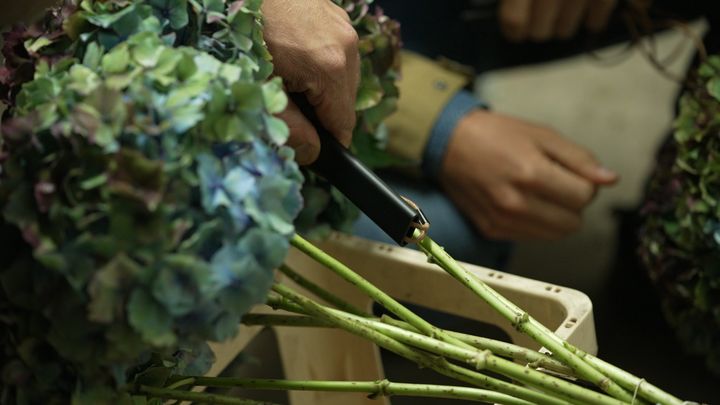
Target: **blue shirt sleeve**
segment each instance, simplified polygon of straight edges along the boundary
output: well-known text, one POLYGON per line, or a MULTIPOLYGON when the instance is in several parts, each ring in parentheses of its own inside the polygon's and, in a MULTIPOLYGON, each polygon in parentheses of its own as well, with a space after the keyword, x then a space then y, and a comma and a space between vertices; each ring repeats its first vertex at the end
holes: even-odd
POLYGON ((480 100, 467 90, 461 90, 455 94, 445 106, 441 112, 432 129, 422 157, 421 169, 424 175, 432 179, 437 179, 439 175, 445 153, 454 130, 461 118, 473 110, 479 108, 488 108, 487 104, 480 100))

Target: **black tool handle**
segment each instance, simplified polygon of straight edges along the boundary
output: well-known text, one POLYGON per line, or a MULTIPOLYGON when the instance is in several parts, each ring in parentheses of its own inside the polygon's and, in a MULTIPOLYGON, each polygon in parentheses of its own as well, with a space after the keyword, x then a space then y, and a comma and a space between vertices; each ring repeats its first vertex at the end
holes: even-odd
POLYGON ((418 209, 411 207, 396 193, 391 189, 373 172, 368 168, 348 150, 339 143, 336 139, 320 122, 313 109, 306 100, 304 96, 295 95, 293 99, 305 116, 309 119, 316 129, 320 138, 321 148, 318 159, 309 166, 312 170, 326 179, 339 190, 391 238, 403 247, 407 243, 406 238, 411 238, 415 228, 412 224, 425 222, 424 216, 418 209))

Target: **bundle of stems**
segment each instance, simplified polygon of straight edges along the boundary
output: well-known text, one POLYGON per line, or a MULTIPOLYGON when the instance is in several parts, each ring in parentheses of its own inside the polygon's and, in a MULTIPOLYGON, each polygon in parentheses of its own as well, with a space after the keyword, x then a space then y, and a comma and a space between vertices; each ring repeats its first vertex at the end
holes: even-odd
POLYGON ((311 381, 271 380, 213 377, 173 377, 166 388, 136 386, 137 392, 147 396, 168 399, 182 399, 223 404, 256 404, 260 402, 222 395, 185 391, 192 387, 235 387, 261 389, 335 391, 366 393, 373 397, 388 395, 404 395, 448 398, 504 404, 543 404, 554 405, 577 404, 660 404, 677 405, 687 403, 649 383, 569 344, 483 282, 459 264, 429 237, 419 238, 418 246, 429 258, 488 304, 516 328, 544 347, 549 355, 501 341, 440 329, 420 317, 342 263, 296 234, 291 241, 293 246, 361 290, 396 317, 383 316, 379 318, 353 306, 284 265, 279 270, 298 285, 326 303, 320 303, 284 284, 275 284, 267 302, 272 308, 287 311, 283 314, 250 314, 243 318, 243 324, 297 327, 327 327, 341 329, 369 340, 380 346, 422 366, 472 386, 448 386, 377 381, 311 381), (595 389, 586 388, 589 382, 595 389), (505 376, 507 380, 495 376, 505 376))

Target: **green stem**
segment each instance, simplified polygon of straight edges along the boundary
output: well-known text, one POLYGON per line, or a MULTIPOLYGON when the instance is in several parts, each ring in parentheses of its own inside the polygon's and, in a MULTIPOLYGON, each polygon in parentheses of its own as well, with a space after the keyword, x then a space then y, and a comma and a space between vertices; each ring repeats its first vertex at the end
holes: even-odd
MULTIPOLYGON (((529 366, 535 368, 542 368, 556 372, 571 377, 575 376, 573 370, 558 361, 547 355, 521 346, 506 342, 467 334, 448 330, 443 330, 447 333, 469 344, 478 349, 485 350, 489 350, 496 355, 513 359, 525 363, 529 366)), ((397 320, 384 314, 379 321, 408 330, 418 332, 415 328, 403 321, 397 320)))
POLYGON ((664 391, 658 387, 623 370, 616 366, 587 353, 571 345, 569 349, 587 361, 590 365, 604 373, 626 389, 633 392, 637 392, 638 396, 647 400, 655 404, 682 404, 686 403, 676 397, 664 391))
POLYGON ((408 309, 396 300, 353 271, 348 267, 301 237, 295 233, 291 239, 291 244, 302 252, 328 268, 350 283, 354 285, 378 303, 397 316, 422 332, 422 333, 446 342, 455 344, 464 347, 471 348, 472 346, 446 334, 408 309))
POLYGON ((268 402, 263 402, 239 398, 229 396, 202 392, 182 391, 171 389, 141 385, 136 392, 156 398, 190 401, 208 404, 229 405, 278 405, 268 402))
MULTIPOLYGON (((542 368, 573 377, 573 371, 556 360, 546 355, 511 343, 445 330, 443 331, 471 345, 475 348, 483 350, 491 350, 493 354, 513 359, 524 363, 533 368, 542 368)), ((242 317, 242 323, 248 325, 303 327, 332 327, 331 323, 314 317, 289 315, 249 314, 242 317)), ((380 318, 368 318, 414 332, 420 332, 405 322, 384 315, 380 318)), ((273 307, 283 309, 302 314, 307 314, 300 307, 282 304, 279 300, 275 300, 273 307)))
MULTIPOLYGON (((319 308, 327 314, 361 324, 405 344, 445 357, 470 364, 478 370, 489 370, 522 382, 563 398, 585 404, 606 405, 619 405, 623 403, 615 399, 573 384, 565 380, 554 377, 499 357, 495 356, 488 350, 467 349, 450 344, 410 331, 374 320, 360 317, 318 304, 319 308)), ((290 291, 288 287, 280 286, 279 290, 290 291)), ((296 292, 296 297, 300 296, 296 292)))
POLYGON ((346 312, 347 312, 362 316, 367 316, 366 311, 361 310, 316 284, 295 271, 284 263, 279 268, 279 270, 297 284, 314 294, 323 300, 346 312))
MULTIPOLYGON (((555 357, 575 371, 578 376, 591 382, 614 397, 630 403, 637 401, 633 394, 623 388, 600 371, 587 363, 580 357, 568 349, 569 345, 510 301, 503 297, 460 265, 438 245, 427 236, 419 242, 420 248, 441 267, 460 282, 469 288, 515 326, 519 330, 551 351, 555 357)), ((682 401, 670 400, 661 404, 681 404, 682 401)))
POLYGON ((339 392, 353 392, 370 394, 371 398, 394 395, 405 396, 428 397, 455 399, 499 403, 511 405, 531 405, 531 403, 504 394, 476 388, 427 384, 394 383, 387 380, 371 381, 316 381, 261 379, 250 379, 227 377, 194 377, 192 385, 211 387, 231 387, 262 390, 285 390, 339 392))
POLYGON ((242 324, 250 326, 278 326, 301 327, 327 327, 331 328, 334 326, 330 322, 314 317, 307 316, 287 315, 255 314, 247 314, 242 317, 242 324))
POLYGON ((268 296, 266 300, 266 305, 270 306, 272 309, 276 310, 280 309, 285 311, 303 314, 306 314, 306 311, 300 306, 293 301, 289 300, 282 296, 271 292, 268 296))
POLYGON ((355 320, 357 317, 351 314, 337 315, 336 310, 329 311, 321 305, 306 297, 300 295, 285 286, 276 284, 272 287, 274 291, 295 302, 310 314, 321 318, 330 322, 334 325, 347 331, 372 341, 379 346, 391 351, 418 364, 432 369, 442 374, 485 388, 493 390, 538 404, 568 404, 568 402, 543 393, 505 382, 489 376, 450 364, 443 357, 433 356, 413 348, 381 333, 355 320))
POLYGON ((173 390, 192 384, 194 380, 192 377, 187 377, 187 378, 176 381, 169 385, 164 388, 168 389, 173 390))

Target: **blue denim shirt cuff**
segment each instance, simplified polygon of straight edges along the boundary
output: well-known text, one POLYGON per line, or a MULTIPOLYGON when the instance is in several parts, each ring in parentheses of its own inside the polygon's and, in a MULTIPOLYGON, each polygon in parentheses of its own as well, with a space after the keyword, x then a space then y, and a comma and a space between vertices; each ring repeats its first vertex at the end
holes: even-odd
POLYGON ((480 100, 467 90, 461 90, 455 94, 445 106, 441 112, 432 129, 424 151, 421 166, 422 173, 432 179, 437 179, 440 173, 445 153, 454 130, 460 120, 468 113, 477 108, 488 108, 487 104, 480 100))

